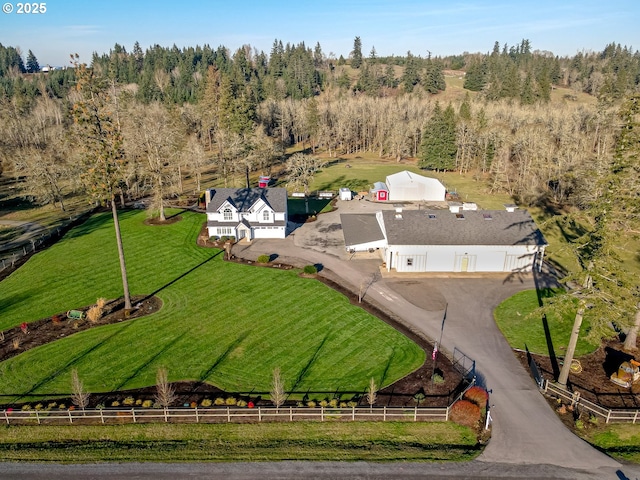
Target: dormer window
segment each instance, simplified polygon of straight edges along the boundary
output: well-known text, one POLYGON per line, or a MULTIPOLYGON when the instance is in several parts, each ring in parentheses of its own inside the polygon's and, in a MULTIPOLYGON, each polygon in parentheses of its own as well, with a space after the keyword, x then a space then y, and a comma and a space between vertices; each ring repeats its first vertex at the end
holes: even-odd
POLYGON ((263 213, 263 221, 270 221, 270 212, 267 210, 266 209, 263 213))
POLYGON ((225 208, 223 211, 223 220, 226 221, 231 221, 233 218, 233 213, 231 209, 229 208, 225 208))

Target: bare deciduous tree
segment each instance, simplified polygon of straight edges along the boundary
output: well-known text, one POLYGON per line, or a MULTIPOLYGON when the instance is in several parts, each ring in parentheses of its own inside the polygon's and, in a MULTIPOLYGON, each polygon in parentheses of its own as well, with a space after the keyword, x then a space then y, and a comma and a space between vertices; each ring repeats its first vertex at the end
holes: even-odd
POLYGON ((324 160, 316 157, 300 153, 295 153, 286 161, 286 168, 289 173, 289 183, 294 189, 302 188, 306 195, 309 193, 309 186, 318 170, 323 167, 326 163, 324 160))
POLYGON ((162 367, 158 369, 156 376, 156 392, 155 399, 158 404, 164 408, 168 408, 171 404, 175 402, 176 398, 175 390, 168 380, 168 372, 166 368, 162 367))
POLYGON ((279 367, 276 367, 273 372, 272 385, 270 393, 270 397, 272 402, 276 407, 280 407, 284 402, 286 398, 286 394, 284 388, 284 382, 281 375, 281 371, 279 367))
POLYGON ((80 380, 77 369, 73 369, 71 375, 71 381, 72 393, 71 398, 74 405, 83 410, 87 407, 89 402, 90 394, 85 391, 84 388, 83 382, 80 380))
POLYGON ((377 394, 378 388, 373 377, 371 377, 369 384, 367 388, 366 397, 367 402, 370 406, 371 409, 375 403, 377 399, 377 394))

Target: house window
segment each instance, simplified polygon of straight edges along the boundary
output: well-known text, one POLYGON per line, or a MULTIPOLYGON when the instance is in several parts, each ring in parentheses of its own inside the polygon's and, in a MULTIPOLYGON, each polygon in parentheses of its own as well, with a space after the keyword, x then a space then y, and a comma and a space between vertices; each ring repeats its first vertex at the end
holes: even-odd
POLYGON ((222 236, 229 236, 233 235, 233 229, 229 227, 219 227, 218 230, 219 235, 222 236))
POLYGON ((406 263, 407 261, 407 266, 413 266, 413 258, 407 258, 406 263))
POLYGON ((233 218, 233 213, 231 209, 229 208, 225 208, 223 212, 223 220, 227 221, 231 221, 233 218))
POLYGON ((270 221, 270 212, 267 210, 266 209, 263 213, 263 220, 266 221, 270 221))

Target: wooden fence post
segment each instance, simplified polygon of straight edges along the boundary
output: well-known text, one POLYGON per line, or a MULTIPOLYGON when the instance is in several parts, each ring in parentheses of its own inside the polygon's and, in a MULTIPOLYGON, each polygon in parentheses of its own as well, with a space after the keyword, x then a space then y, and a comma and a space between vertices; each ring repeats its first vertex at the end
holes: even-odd
POLYGON ((10 423, 8 414, 6 408, 4 411, 5 419, 8 426, 10 423))
POLYGON ((133 423, 136 423, 135 411, 133 407, 131 410, 132 411, 132 415, 133 423))
POLYGON ((352 421, 355 421, 355 406, 352 406, 352 421))
POLYGON ((261 407, 258 407, 258 412, 259 422, 263 421, 262 420, 262 414, 261 407))
POLYGON ((606 422, 604 422, 608 424, 610 419, 611 413, 611 409, 609 409, 607 413, 606 422))
POLYGON ((104 423, 103 409, 99 409, 100 413, 101 423, 104 424, 105 422, 104 423))
POLYGON ((70 424, 72 424, 73 423, 72 416, 70 408, 68 411, 69 421, 70 419, 70 424))
POLYGON ((198 407, 195 408, 195 413, 196 423, 200 423, 199 422, 198 407))
POLYGON ((633 420, 633 424, 635 424, 638 416, 638 410, 636 410, 634 416, 633 420))
POLYGON ((291 423, 293 420, 293 416, 292 407, 291 405, 289 409, 290 411, 290 419, 291 423))

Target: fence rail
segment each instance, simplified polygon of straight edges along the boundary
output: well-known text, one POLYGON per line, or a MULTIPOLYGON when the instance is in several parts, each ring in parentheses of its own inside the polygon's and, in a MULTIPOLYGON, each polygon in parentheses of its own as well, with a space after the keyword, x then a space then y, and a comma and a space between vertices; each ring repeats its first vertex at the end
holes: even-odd
POLYGON ((640 410, 631 410, 609 409, 596 404, 581 397, 580 392, 571 392, 560 386, 551 382, 547 379, 541 389, 544 393, 564 400, 570 403, 574 407, 578 407, 587 411, 591 414, 604 419, 606 423, 635 423, 640 422, 640 410))
POLYGON ((186 408, 146 409, 141 408, 119 409, 98 409, 46 411, 42 410, 14 411, 4 410, 0 413, 0 417, 7 425, 30 424, 77 424, 98 422, 105 424, 166 422, 167 423, 234 423, 259 422, 328 421, 404 421, 408 422, 447 421, 449 417, 449 407, 436 408, 426 407, 357 407, 345 408, 319 407, 315 408, 303 407, 261 407, 249 408, 219 407, 205 408, 186 408))

